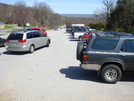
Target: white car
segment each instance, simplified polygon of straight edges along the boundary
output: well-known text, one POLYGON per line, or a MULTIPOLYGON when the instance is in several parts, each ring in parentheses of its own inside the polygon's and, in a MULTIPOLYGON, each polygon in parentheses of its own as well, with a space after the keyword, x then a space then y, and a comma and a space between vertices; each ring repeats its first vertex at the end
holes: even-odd
POLYGON ((72 32, 72 34, 73 38, 81 40, 81 36, 82 37, 84 33, 88 32, 89 30, 85 28, 75 28, 72 32))

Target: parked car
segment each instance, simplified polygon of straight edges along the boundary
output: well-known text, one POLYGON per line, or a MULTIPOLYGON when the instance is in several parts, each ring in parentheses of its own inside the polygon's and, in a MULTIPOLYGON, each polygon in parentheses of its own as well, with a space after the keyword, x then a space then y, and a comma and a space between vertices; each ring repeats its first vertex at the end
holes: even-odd
POLYGON ((56 27, 54 29, 55 31, 59 31, 57 30, 60 28, 56 27))
POLYGON ((82 42, 78 42, 77 46, 77 50, 76 59, 80 61, 80 65, 83 69, 94 70, 98 71, 98 76, 100 76, 104 82, 109 83, 115 83, 121 79, 122 75, 123 72, 128 71, 134 71, 134 67, 133 69, 134 64, 133 59, 134 61, 134 36, 98 36, 94 37, 91 37, 88 41, 87 43, 82 42))
POLYGON ((96 31, 98 30, 94 29, 90 28, 90 31, 96 31))
POLYGON ((106 35, 102 32, 98 31, 89 31, 87 32, 83 35, 82 36, 80 40, 81 41, 87 41, 90 36, 93 35, 97 35, 95 36, 102 35, 106 35))
POLYGON ((67 33, 71 32, 71 27, 67 26, 66 27, 66 32, 69 32, 67 33))
POLYGON ((42 32, 43 33, 45 34, 43 35, 47 35, 46 29, 45 31, 43 28, 32 28, 32 30, 38 30, 42 32))
POLYGON ((74 39, 78 39, 81 40, 81 38, 84 33, 90 31, 88 29, 84 28, 74 28, 72 32, 72 35, 74 39))
POLYGON ((9 35, 5 43, 5 49, 6 47, 7 51, 18 52, 22 52, 27 51, 31 53, 33 53, 35 49, 36 49, 40 47, 45 46, 49 47, 49 45, 51 41, 49 37, 40 31, 36 30, 24 30, 26 31, 21 31, 13 32, 9 35))
POLYGON ((7 40, 0 37, 0 46, 4 46, 4 45, 6 41, 7 40))

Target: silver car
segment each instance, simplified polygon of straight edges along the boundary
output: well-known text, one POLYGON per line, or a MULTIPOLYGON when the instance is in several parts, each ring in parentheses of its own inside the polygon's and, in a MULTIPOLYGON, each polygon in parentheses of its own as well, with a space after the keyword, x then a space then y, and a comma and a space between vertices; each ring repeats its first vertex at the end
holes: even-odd
POLYGON ((21 31, 13 32, 9 35, 5 43, 5 49, 6 47, 7 51, 20 52, 29 51, 27 52, 33 53, 35 49, 36 49, 43 46, 49 47, 50 42, 51 42, 50 38, 46 35, 44 35, 41 31, 33 30, 24 30, 26 31, 21 31))

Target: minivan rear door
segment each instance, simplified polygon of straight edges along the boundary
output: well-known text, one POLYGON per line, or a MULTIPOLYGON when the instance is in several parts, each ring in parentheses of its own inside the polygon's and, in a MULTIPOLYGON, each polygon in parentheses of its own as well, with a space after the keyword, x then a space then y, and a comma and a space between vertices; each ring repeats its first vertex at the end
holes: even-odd
POLYGON ((8 40, 10 41, 7 43, 9 47, 13 47, 11 46, 16 47, 20 47, 20 45, 18 41, 21 40, 23 40, 23 34, 17 33, 12 33, 12 35, 11 33, 7 39, 8 40))

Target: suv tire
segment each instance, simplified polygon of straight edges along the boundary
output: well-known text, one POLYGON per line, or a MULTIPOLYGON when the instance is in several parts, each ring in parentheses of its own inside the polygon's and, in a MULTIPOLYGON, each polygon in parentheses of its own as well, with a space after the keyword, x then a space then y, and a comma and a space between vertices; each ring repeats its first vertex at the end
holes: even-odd
POLYGON ((121 69, 116 65, 110 64, 111 65, 107 65, 102 69, 101 73, 101 77, 103 81, 107 83, 112 83, 110 84, 115 83, 121 79, 122 73, 121 69))
POLYGON ((78 42, 77 46, 77 50, 76 54, 77 58, 76 56, 77 60, 83 61, 82 60, 82 55, 84 47, 84 42, 78 42))
POLYGON ((32 53, 33 53, 35 49, 33 45, 31 45, 29 49, 29 52, 32 53))

